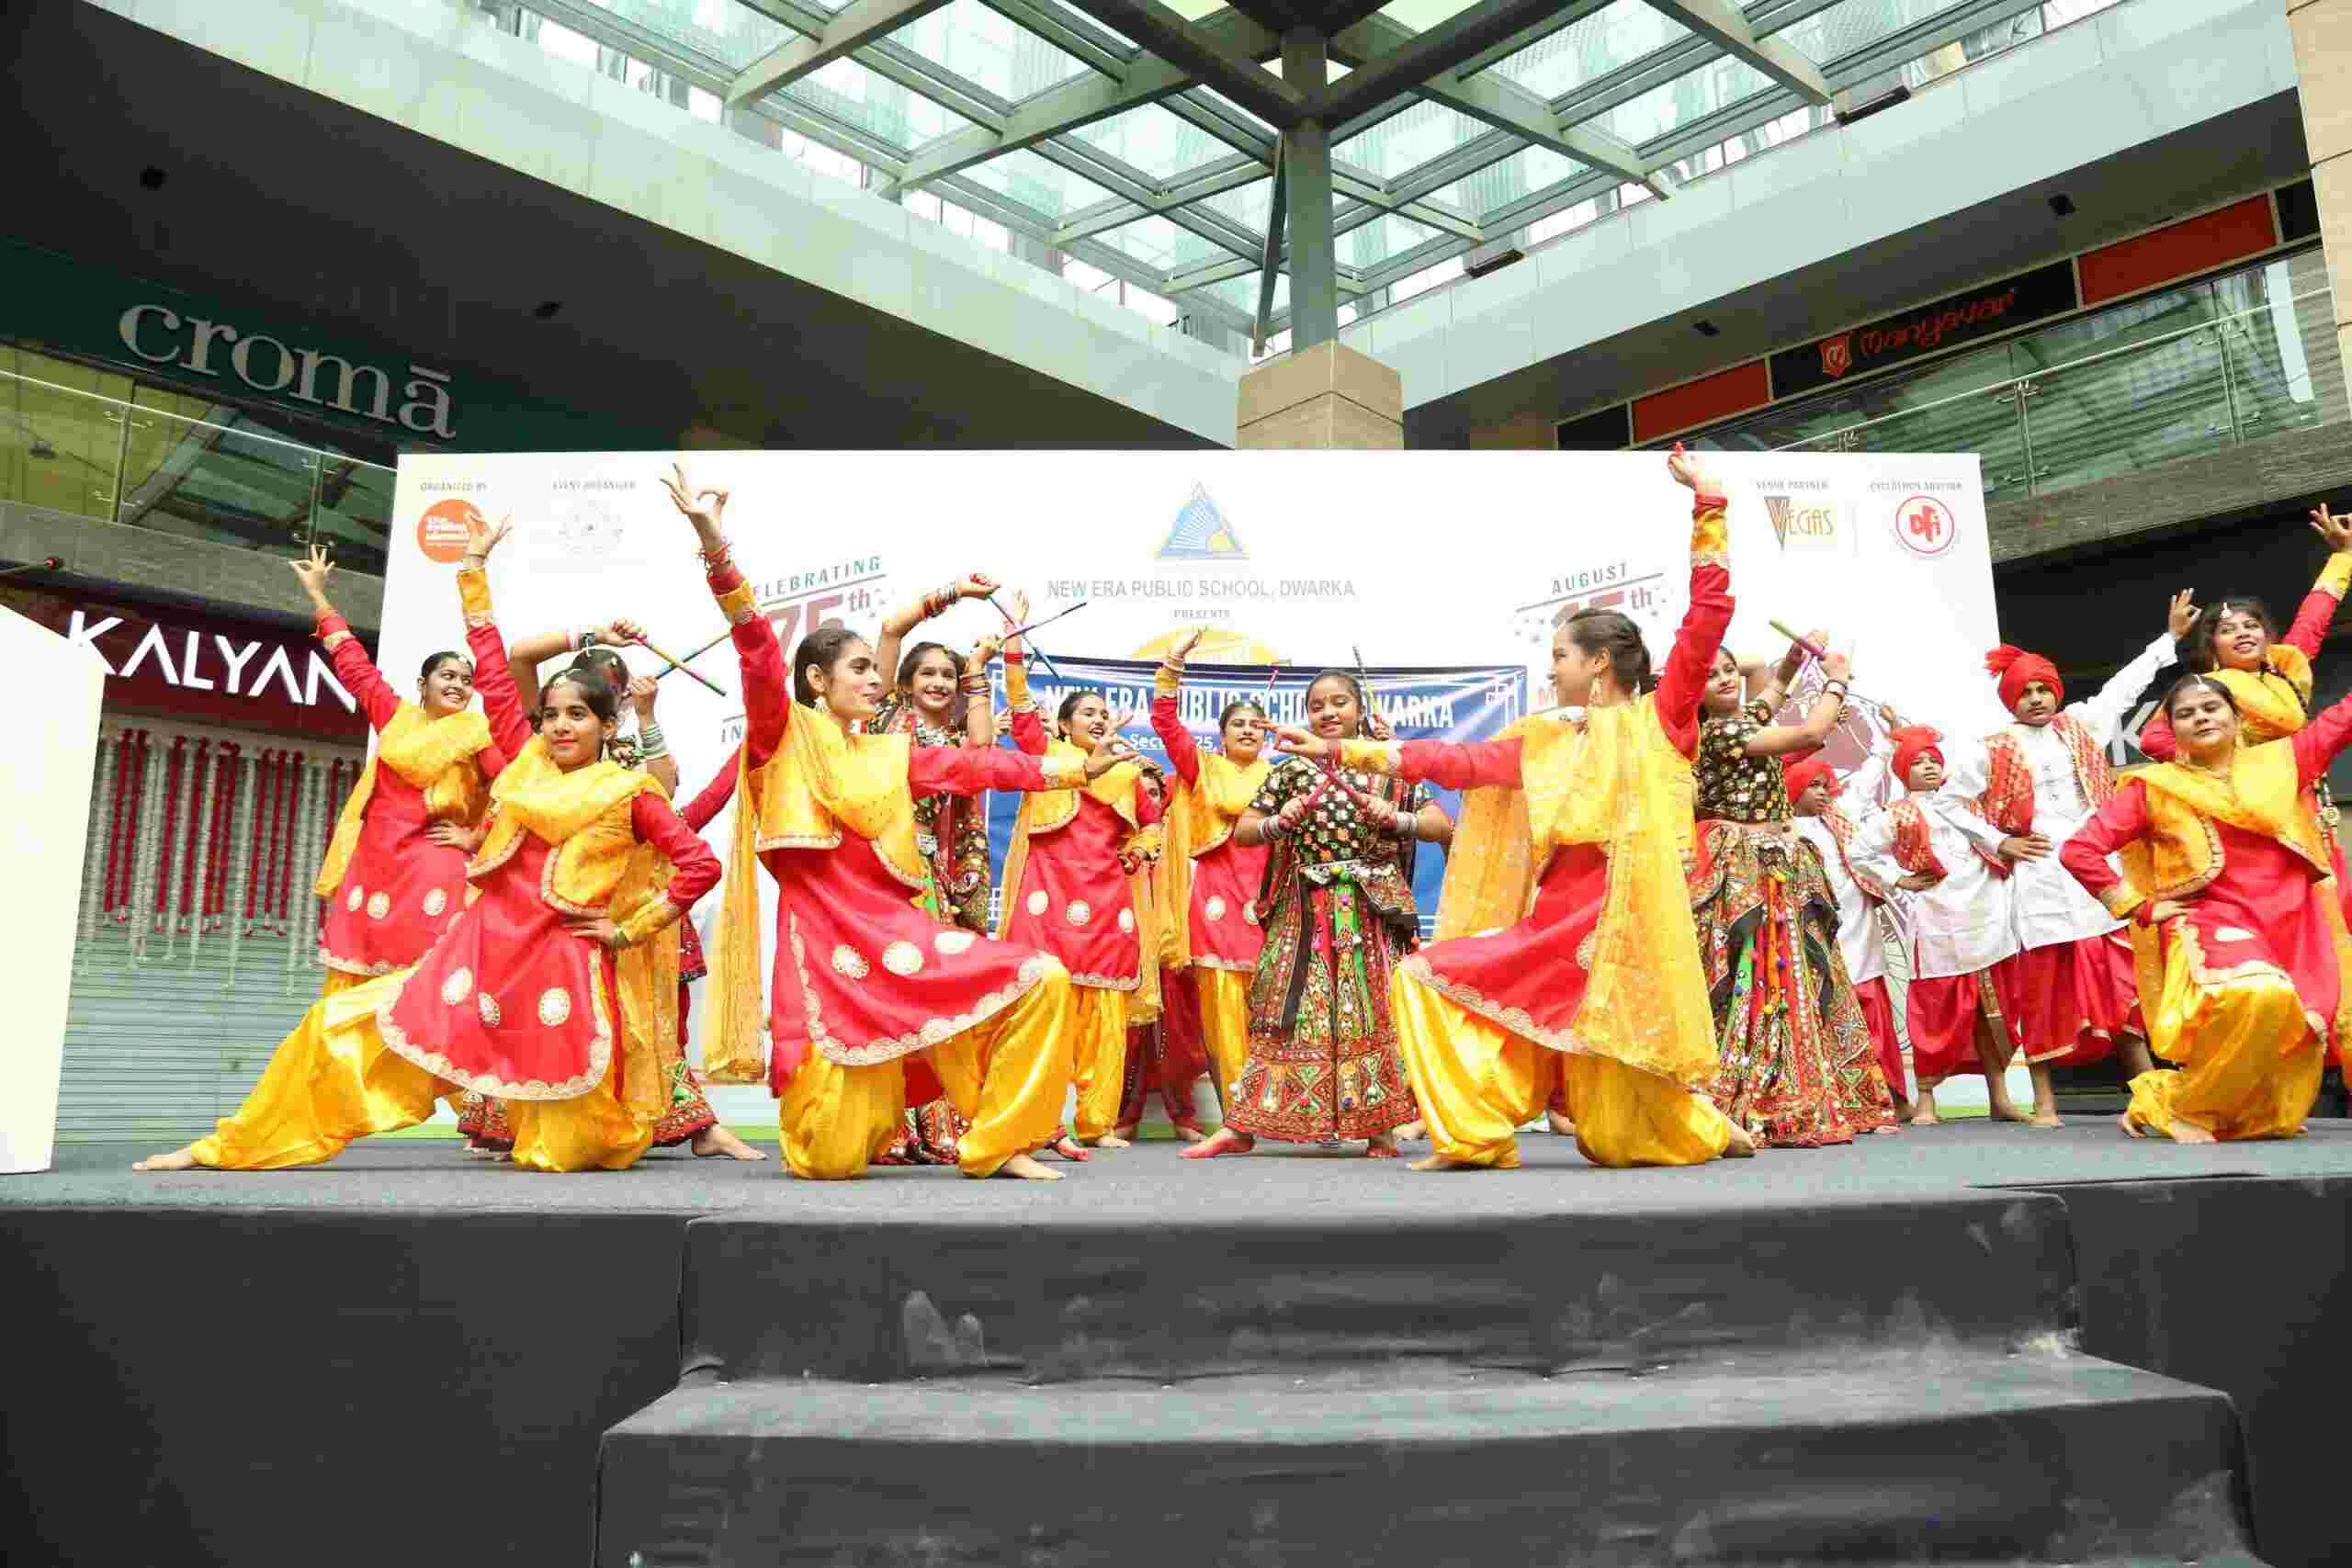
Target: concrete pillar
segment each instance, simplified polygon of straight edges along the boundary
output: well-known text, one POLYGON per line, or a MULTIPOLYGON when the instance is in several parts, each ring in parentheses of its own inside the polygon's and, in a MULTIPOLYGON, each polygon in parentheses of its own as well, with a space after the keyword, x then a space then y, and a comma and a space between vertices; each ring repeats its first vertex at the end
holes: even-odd
POLYGON ((2352 322, 2352 299, 2346 287, 2352 279, 2352 0, 2286 0, 2299 80, 2301 102, 2324 251, 2334 294, 2334 311, 2339 344, 2347 348, 2347 322, 2352 322))
POLYGON ((1236 446, 1241 450, 1403 449, 1401 376, 1397 372, 1333 339, 1311 346, 1249 371, 1239 382, 1236 446))

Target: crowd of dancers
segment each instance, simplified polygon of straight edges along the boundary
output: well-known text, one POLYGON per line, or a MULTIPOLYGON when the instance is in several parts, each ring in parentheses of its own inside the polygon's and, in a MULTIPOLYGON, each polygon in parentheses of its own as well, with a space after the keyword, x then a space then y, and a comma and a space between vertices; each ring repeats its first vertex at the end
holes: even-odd
POLYGON ((1035 1179, 1133 1138, 1155 1086, 1194 1160, 1250 1153, 1258 1140, 1360 1143, 1376 1158, 1426 1135, 1425 1169, 1514 1167, 1521 1130, 1545 1121, 1598 1166, 1685 1165, 1934 1124, 1939 1084, 1982 1073, 1996 1117, 2057 1126, 2052 1069, 2120 1053, 2132 1072, 2125 1133, 2193 1142, 2296 1134, 2352 1021, 2346 880, 2324 773, 2352 737, 2352 698, 2312 714, 2312 662, 2352 574, 2352 523, 2316 512, 2329 562, 2283 638, 2256 601, 2173 599, 2162 632, 2095 696, 2071 705, 2049 660, 2005 646, 1985 660, 2010 722, 1988 736, 1948 737, 1853 694, 1849 660, 1815 632, 1773 667, 1742 665, 1722 646, 1734 612, 1724 494, 1699 458, 1677 449, 1668 468, 1691 493, 1689 609, 1657 668, 1637 626, 1613 610, 1565 615, 1552 644, 1555 707, 1482 742, 1394 741, 1355 675, 1327 671, 1307 688, 1304 728, 1274 728, 1258 704, 1229 704, 1205 750, 1179 719, 1189 640, 1164 660, 1150 716, 1170 765, 1141 758, 1101 694, 1072 693, 1048 719, 1031 701, 1018 618, 968 653, 909 637, 952 604, 1000 592, 985 576, 954 581, 889 617, 874 645, 838 624, 810 633, 787 660, 721 532, 727 493, 666 478, 738 656, 746 720, 741 749, 683 808, 651 682, 612 653, 633 622, 503 642, 486 570, 507 528, 476 521, 458 577, 469 651, 435 653, 401 700, 334 612, 324 554, 296 562, 335 667, 379 735, 319 874, 325 985, 241 1109, 209 1136, 139 1169, 305 1166, 456 1105, 470 1146, 537 1170, 625 1169, 658 1144, 758 1160, 713 1114, 685 1051, 693 980, 706 977, 706 1062, 766 1065, 786 1168, 820 1179, 915 1162, 1035 1179), (2137 739, 2153 763, 2118 775, 2108 755, 2139 696, 2176 660, 2188 664, 2137 739), (1448 857, 1434 941, 1420 942, 1412 870, 1424 844, 1448 857), (982 795, 1023 797, 994 898, 982 795), (1909 955, 1907 1082, 1885 973, 1888 930, 1909 955), (716 888, 724 901, 707 963, 683 915, 716 888), (1840 777, 1821 750, 1835 733, 1867 739, 1861 766, 1840 777), (1195 1124, 1193 1085, 1205 1073, 1223 1113, 1213 1135, 1195 1124), (2010 1103, 2005 1073, 2021 1053, 2035 1086, 2030 1112, 2010 1103), (1002 657, 1011 747, 1000 744, 989 667, 1002 657), (700 834, 733 801, 725 863, 700 834), (1430 786, 1463 792, 1457 823, 1430 786))

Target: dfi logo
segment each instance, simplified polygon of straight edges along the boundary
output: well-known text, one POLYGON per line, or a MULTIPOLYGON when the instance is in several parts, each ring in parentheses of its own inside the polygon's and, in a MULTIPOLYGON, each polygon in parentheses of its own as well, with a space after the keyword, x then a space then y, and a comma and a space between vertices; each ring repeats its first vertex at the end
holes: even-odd
POLYGON ((1926 558, 1937 558, 1948 552, 1957 537, 1957 524, 1948 505, 1932 496, 1915 495, 1903 502, 1896 509, 1894 521, 1896 538, 1910 553, 1926 558))

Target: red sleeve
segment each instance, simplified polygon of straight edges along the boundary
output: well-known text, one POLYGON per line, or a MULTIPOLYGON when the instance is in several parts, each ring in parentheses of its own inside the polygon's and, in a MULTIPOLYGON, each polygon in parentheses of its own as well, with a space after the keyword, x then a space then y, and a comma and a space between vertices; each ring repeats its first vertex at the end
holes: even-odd
POLYGON ((1139 827, 1149 827, 1160 821, 1163 815, 1162 804, 1151 795, 1139 776, 1135 787, 1134 802, 1136 813, 1136 820, 1139 827))
POLYGON ((475 761, 485 779, 494 781, 514 760, 507 752, 494 743, 476 753, 475 761))
POLYGON ((2171 761, 2177 756, 2177 743, 2165 713, 2160 708, 2148 721, 2138 736, 2139 749, 2148 757, 2158 761, 2171 761))
MULTIPOLYGON (((730 619, 730 637, 737 656, 745 707, 746 733, 743 744, 753 770, 763 766, 781 746, 793 704, 785 654, 772 624, 765 615, 754 613, 737 622, 725 598, 746 588, 741 571, 730 563, 707 579, 708 587, 730 619)), ((746 594, 742 608, 757 610, 746 594)), ((732 779, 735 770, 728 769, 724 775, 732 779)))
POLYGON ((2312 591, 2301 603, 2292 624, 2280 640, 2298 649, 2309 659, 2315 660, 2327 636, 2339 604, 2335 595, 2323 587, 2312 591))
POLYGON ((2309 787, 2324 775, 2338 755, 2352 742, 2352 696, 2345 697, 2324 710, 2291 737, 2302 786, 2309 787))
POLYGON ((1032 756, 1045 756, 1048 743, 1043 723, 1032 706, 1024 710, 1016 710, 1012 714, 1011 726, 1012 739, 1021 751, 1032 756))
POLYGON ((2128 780, 2119 787, 2110 800, 2059 848, 2060 863, 2097 899, 2122 882, 2106 858, 2123 845, 2144 836, 2149 825, 2143 789, 2136 780, 2128 780))
POLYGON ((1416 739, 1401 743, 1399 772, 1408 781, 1431 783, 1452 790, 1476 787, 1518 787, 1521 784, 1521 742, 1517 738, 1498 741, 1457 742, 1416 739))
POLYGON ((717 775, 681 810, 680 815, 687 827, 696 833, 703 831, 733 796, 737 784, 742 751, 740 744, 736 750, 731 752, 717 775))
POLYGON ((1152 727, 1167 750, 1171 767, 1183 784, 1189 786, 1198 784, 1199 758, 1196 745, 1181 718, 1179 698, 1163 694, 1155 697, 1151 709, 1152 727))
POLYGON ((1713 561, 1694 564, 1691 572, 1690 604, 1668 656, 1656 695, 1656 712, 1668 738, 1685 756, 1694 755, 1698 738, 1698 715, 1711 671, 1733 616, 1734 603, 1727 567, 1713 561))
POLYGON ((689 908, 720 881, 721 866, 715 853, 656 790, 641 790, 632 800, 633 825, 639 839, 656 848, 675 867, 666 895, 682 911, 689 908))
POLYGON ((1043 765, 1033 756, 999 748, 920 747, 910 749, 908 771, 910 792, 918 797, 941 793, 969 796, 993 789, 1012 792, 1037 792, 1057 787, 1048 782, 1043 765))
POLYGON ((381 731, 399 709, 401 699, 386 682, 356 637, 349 634, 349 626, 339 617, 322 618, 316 634, 322 639, 339 630, 346 635, 328 651, 338 680, 360 705, 372 728, 381 731))
POLYGON ((467 635, 476 669, 476 688, 483 699, 493 742, 510 759, 520 754, 534 737, 527 716, 509 669, 505 645, 493 620, 481 626, 469 628, 467 635))

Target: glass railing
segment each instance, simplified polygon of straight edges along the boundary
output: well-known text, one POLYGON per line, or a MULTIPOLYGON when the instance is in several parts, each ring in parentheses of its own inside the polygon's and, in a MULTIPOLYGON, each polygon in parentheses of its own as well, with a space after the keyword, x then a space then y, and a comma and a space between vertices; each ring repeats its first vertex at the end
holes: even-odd
POLYGON ((2351 416, 2335 332, 2332 293, 2322 288, 2153 334, 2027 374, 1994 380, 1770 447, 1805 452, 1974 452, 1981 456, 1986 499, 1999 501, 2059 491, 2301 428, 2345 423, 2351 416))
POLYGON ((0 372, 0 498, 107 522, 279 553, 317 541, 330 547, 339 566, 381 576, 385 569, 395 473, 390 467, 299 443, 254 427, 237 410, 140 388, 139 401, 129 401, 13 373, 0 372), (157 405, 165 400, 206 410, 202 417, 157 405))

